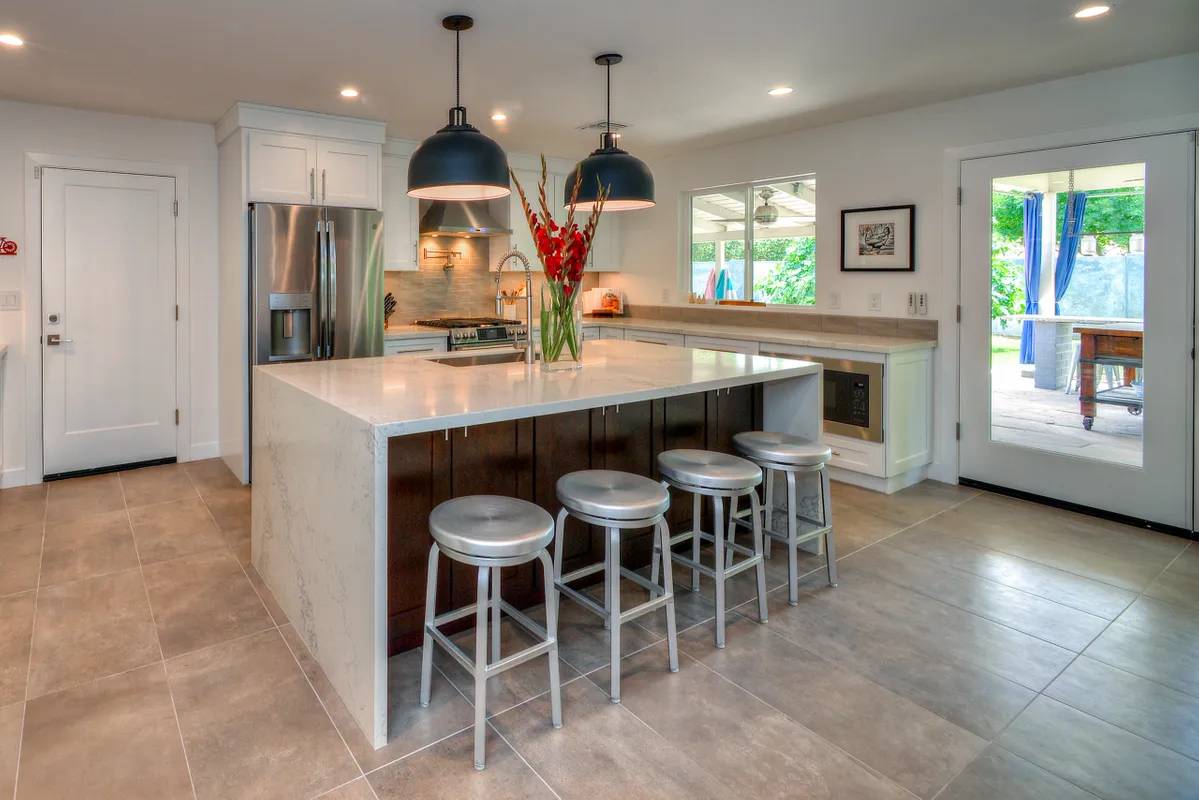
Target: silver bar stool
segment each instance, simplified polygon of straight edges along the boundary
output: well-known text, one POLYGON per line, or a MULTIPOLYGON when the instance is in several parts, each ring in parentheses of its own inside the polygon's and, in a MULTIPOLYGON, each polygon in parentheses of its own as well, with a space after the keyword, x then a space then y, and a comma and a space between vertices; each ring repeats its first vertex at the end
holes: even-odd
POLYGON ((435 641, 474 678, 475 737, 473 766, 481 771, 485 765, 486 709, 486 680, 541 655, 548 655, 552 722, 555 729, 562 726, 558 654, 556 605, 553 601, 552 567, 547 547, 554 535, 554 521, 547 511, 532 503, 510 497, 482 495, 456 498, 439 504, 429 515, 429 528, 434 540, 429 556, 422 663, 420 704, 426 708, 431 700, 432 646, 435 641), (536 559, 541 560, 545 584, 546 629, 501 598, 500 569, 523 564, 536 559), (477 602, 435 617, 438 558, 440 552, 455 561, 478 567, 477 602), (502 610, 540 641, 536 644, 501 659, 499 618, 502 610), (443 625, 472 615, 476 615, 474 660, 439 630, 443 625), (491 659, 488 663, 488 610, 491 614, 491 659))
MULTIPOLYGON (((837 581, 835 537, 832 522, 830 482, 826 466, 831 458, 831 447, 804 438, 781 433, 754 431, 738 433, 733 438, 734 445, 741 454, 761 467, 765 474, 764 531, 766 538, 766 556, 770 557, 770 541, 776 539, 786 544, 788 557, 789 605, 798 605, 798 545, 814 539, 824 537, 828 585, 836 587, 837 581), (819 520, 800 515, 797 497, 797 479, 800 474, 816 474, 820 485, 821 513, 819 520), (784 473, 787 485, 787 529, 785 533, 773 530, 773 472, 784 473), (800 529, 801 520, 805 525, 800 529)), ((757 523, 758 511, 737 513, 734 506, 734 513, 740 526, 749 527, 745 516, 752 513, 757 523)))
MULTIPOLYGON (((719 648, 725 647, 725 586, 728 579, 748 569, 757 569, 758 621, 765 623, 768 617, 760 506, 756 488, 762 482, 762 470, 751 461, 725 453, 687 449, 660 452, 657 461, 664 484, 694 494, 692 530, 670 537, 668 547, 690 540, 692 545, 690 558, 671 550, 671 559, 692 569, 692 591, 698 591, 700 573, 714 578, 716 593, 715 645, 719 648), (734 537, 735 517, 730 517, 727 539, 719 530, 724 518, 724 499, 729 497, 733 511, 739 497, 750 497, 754 538, 752 549, 737 544, 734 537), (714 532, 710 534, 701 530, 701 500, 703 496, 712 497, 714 514, 714 532), (714 564, 711 568, 700 562, 700 541, 712 542, 715 552, 714 564), (734 563, 733 552, 746 557, 734 563)), ((654 559, 651 576, 655 582, 658 560, 654 559)), ((665 573, 671 571, 665 564, 665 573)))
POLYGON ((566 596, 601 617, 610 631, 610 699, 614 703, 620 702, 620 631, 623 624, 664 607, 666 611, 669 670, 678 672, 676 624, 672 577, 668 568, 664 570, 662 586, 657 585, 657 566, 662 550, 661 543, 670 537, 664 515, 671 499, 663 485, 643 476, 612 470, 584 470, 566 474, 557 480, 556 493, 562 507, 557 517, 554 557, 554 584, 560 596, 566 596), (605 560, 562 575, 566 519, 570 516, 605 529, 605 560), (652 581, 620 565, 620 531, 654 527, 654 577, 652 581), (567 585, 572 581, 601 572, 605 573, 604 603, 601 607, 593 598, 567 585), (625 610, 621 610, 620 577, 628 579, 649 591, 650 600, 625 610))

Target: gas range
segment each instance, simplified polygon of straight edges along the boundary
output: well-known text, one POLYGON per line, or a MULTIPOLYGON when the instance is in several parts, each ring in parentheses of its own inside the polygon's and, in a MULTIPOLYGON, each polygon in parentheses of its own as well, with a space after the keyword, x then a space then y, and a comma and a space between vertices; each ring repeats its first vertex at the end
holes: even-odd
POLYGON ((491 317, 448 317, 424 320, 416 320, 415 324, 434 328, 449 329, 449 350, 512 346, 519 338, 528 337, 527 326, 521 322, 491 317))

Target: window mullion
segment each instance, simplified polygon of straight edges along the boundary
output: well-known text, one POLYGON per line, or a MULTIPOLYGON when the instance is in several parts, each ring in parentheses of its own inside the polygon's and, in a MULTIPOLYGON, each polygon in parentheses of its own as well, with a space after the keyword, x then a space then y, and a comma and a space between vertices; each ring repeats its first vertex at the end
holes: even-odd
POLYGON ((744 186, 745 196, 744 253, 745 257, 744 266, 744 295, 743 299, 749 301, 753 300, 753 274, 754 270, 753 261, 753 183, 744 186))

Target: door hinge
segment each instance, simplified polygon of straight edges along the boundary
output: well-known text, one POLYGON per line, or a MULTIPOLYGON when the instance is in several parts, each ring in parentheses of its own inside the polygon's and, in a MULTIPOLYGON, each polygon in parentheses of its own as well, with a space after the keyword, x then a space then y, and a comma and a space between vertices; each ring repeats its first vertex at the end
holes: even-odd
POLYGON ((961 440, 961 423, 959 422, 955 424, 955 436, 956 440, 961 440))
POLYGON ((180 317, 179 316, 179 306, 177 303, 175 306, 175 320, 178 321, 180 317))
POLYGON ((172 204, 172 208, 173 216, 178 218, 179 212, 179 204, 178 200, 174 200, 172 204))
POLYGON ((961 206, 963 202, 963 192, 962 187, 958 186, 957 189, 957 205, 961 206))
POLYGON ((956 322, 960 323, 962 320, 962 308, 960 304, 956 306, 955 317, 956 315, 956 322))
POLYGON ((175 409, 175 424, 177 427, 180 423, 180 413, 179 409, 175 409))
POLYGON ((35 180, 40 180, 42 173, 42 166, 35 166, 33 169, 33 176, 35 180))

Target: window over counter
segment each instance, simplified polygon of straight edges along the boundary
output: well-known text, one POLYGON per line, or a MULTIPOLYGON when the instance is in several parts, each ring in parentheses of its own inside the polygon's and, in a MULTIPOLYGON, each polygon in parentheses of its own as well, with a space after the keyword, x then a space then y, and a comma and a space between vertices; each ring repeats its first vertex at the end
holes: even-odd
POLYGON ((738 184, 689 192, 689 292, 714 300, 750 300, 772 304, 811 306, 815 304, 816 201, 816 180, 814 174, 767 181, 738 184))

